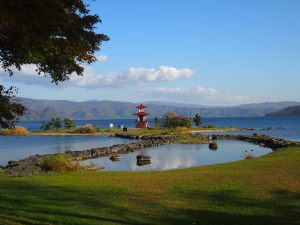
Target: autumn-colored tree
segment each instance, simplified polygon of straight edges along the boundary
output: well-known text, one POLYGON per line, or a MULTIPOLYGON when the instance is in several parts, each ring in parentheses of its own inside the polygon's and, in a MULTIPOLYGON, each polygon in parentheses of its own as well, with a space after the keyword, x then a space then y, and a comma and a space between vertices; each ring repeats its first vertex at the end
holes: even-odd
POLYGON ((164 123, 163 121, 163 126, 169 128, 181 127, 185 127, 189 128, 192 127, 192 119, 188 117, 182 116, 177 115, 175 112, 169 112, 163 117, 164 123))

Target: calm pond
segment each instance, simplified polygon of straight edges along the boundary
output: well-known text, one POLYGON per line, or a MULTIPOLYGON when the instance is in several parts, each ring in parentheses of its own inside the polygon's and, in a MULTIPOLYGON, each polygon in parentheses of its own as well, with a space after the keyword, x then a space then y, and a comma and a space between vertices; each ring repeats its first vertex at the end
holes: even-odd
POLYGON ((17 160, 25 158, 32 155, 41 154, 39 155, 47 154, 62 153, 66 151, 71 151, 84 150, 92 148, 106 147, 111 146, 117 144, 124 144, 129 143, 134 141, 132 140, 112 137, 94 136, 0 136, 0 165, 6 165, 8 161, 13 160, 17 160))
POLYGON ((148 148, 143 150, 143 154, 146 155, 151 156, 151 164, 140 166, 137 165, 136 156, 142 153, 139 151, 133 152, 131 153, 123 154, 121 161, 112 161, 107 157, 102 157, 90 160, 86 160, 81 162, 82 165, 88 165, 93 164, 105 167, 104 171, 128 171, 151 170, 166 170, 199 166, 223 163, 241 160, 245 158, 246 154, 250 154, 257 157, 267 154, 273 151, 268 148, 264 148, 257 145, 239 141, 218 141, 219 148, 216 150, 210 150, 207 144, 174 144, 148 148))

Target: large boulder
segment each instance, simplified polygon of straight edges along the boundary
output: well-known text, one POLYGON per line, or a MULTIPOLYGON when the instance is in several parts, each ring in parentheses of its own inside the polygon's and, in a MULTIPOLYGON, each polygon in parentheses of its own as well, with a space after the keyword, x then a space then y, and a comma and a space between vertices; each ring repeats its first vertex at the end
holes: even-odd
POLYGON ((138 154, 136 158, 138 162, 139 161, 150 161, 151 160, 151 156, 139 155, 138 154))
POLYGON ((217 150, 218 148, 218 144, 214 142, 210 142, 212 143, 209 143, 209 149, 212 150, 217 150))

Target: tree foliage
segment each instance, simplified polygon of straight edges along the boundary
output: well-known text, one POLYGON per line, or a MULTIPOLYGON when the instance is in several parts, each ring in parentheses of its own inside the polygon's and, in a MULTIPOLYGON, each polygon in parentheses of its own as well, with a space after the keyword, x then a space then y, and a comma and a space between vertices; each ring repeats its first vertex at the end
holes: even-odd
POLYGON ((169 128, 181 127, 185 127, 189 128, 192 127, 192 119, 188 117, 182 116, 177 115, 175 112, 169 112, 164 116, 163 121, 164 119, 163 126, 169 128))
POLYGON ((1 84, 0 87, 0 127, 7 128, 13 128, 15 123, 18 119, 18 117, 23 115, 26 110, 26 107, 25 107, 12 98, 16 97, 15 96, 16 88, 12 87, 8 88, 10 89, 5 89, 1 84))
POLYGON ((58 118, 52 118, 51 121, 52 124, 55 129, 57 130, 62 127, 62 123, 61 119, 57 117, 58 118))
POLYGON ((40 128, 40 129, 45 131, 55 129, 57 130, 62 127, 62 121, 61 119, 57 117, 58 118, 51 118, 51 121, 47 122, 42 122, 42 124, 40 128))
POLYGON ((45 131, 53 129, 52 128, 52 126, 50 122, 42 122, 41 127, 40 125, 40 129, 45 131))
MULTIPOLYGON (((0 66, 12 76, 14 68, 21 70, 21 65, 32 64, 36 65, 36 72, 40 75, 50 76, 53 82, 57 84, 68 79, 72 73, 79 75, 83 74, 83 64, 89 64, 96 61, 95 52, 100 50, 100 46, 103 41, 107 41, 110 39, 104 34, 94 32, 96 24, 101 22, 99 16, 89 14, 88 6, 81 0, 32 0, 28 1, 20 0, 1 0, 0 7, 0 66)), ((6 127, 13 125, 17 118, 24 113, 25 108, 18 104, 11 102, 11 89, 6 93, 4 87, 0 85, 1 90, 0 95, 1 100, 0 105, 1 125, 6 127), (4 97, 5 101, 1 101, 4 97)))
POLYGON ((20 71, 22 65, 27 64, 36 64, 38 74, 47 74, 51 76, 53 82, 57 83, 68 79, 70 74, 74 72, 79 75, 82 75, 83 71, 82 63, 91 63, 96 60, 94 53, 99 50, 101 42, 109 40, 107 36, 103 34, 98 34, 94 32, 95 24, 101 22, 100 18, 96 15, 90 15, 87 7, 82 0, 54 0, 48 1, 32 0, 28 1, 20 0, 2 0, 0 10, 0 59, 2 67, 12 75, 12 68, 15 67, 20 71))
POLYGON ((159 117, 155 116, 154 118, 154 122, 155 126, 158 126, 159 124, 159 117))
POLYGON ((75 126, 75 125, 74 121, 69 118, 64 118, 64 127, 67 129, 69 129, 75 126))
POLYGON ((193 119, 194 122, 197 127, 199 127, 202 123, 202 119, 199 113, 196 113, 193 119))

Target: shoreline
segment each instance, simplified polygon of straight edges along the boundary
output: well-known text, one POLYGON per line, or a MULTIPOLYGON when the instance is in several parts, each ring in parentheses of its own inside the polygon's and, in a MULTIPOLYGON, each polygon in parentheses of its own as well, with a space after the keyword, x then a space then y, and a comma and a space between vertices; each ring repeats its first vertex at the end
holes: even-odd
MULTIPOLYGON (((67 151, 64 153, 60 153, 70 158, 73 162, 117 154, 124 154, 145 148, 168 144, 174 143, 189 144, 207 144, 219 140, 232 140, 243 141, 259 145, 259 146, 271 148, 274 151, 281 148, 288 147, 300 147, 300 142, 295 142, 260 134, 246 135, 227 135, 217 134, 212 136, 199 134, 193 135, 194 136, 192 140, 184 136, 181 136, 182 140, 178 139, 173 136, 164 136, 160 135, 156 136, 138 135, 119 133, 115 133, 114 137, 139 140, 128 144, 123 144, 113 145, 109 147, 94 148, 78 151, 67 151), (183 143, 185 139, 186 143, 183 143)), ((57 155, 58 153, 54 154, 38 155, 30 156, 24 159, 9 161, 5 167, 1 166, 0 168, 5 169, 7 176, 27 176, 38 175, 44 158, 51 155, 57 155)))
POLYGON ((247 131, 254 131, 257 129, 251 128, 218 128, 214 129, 209 129, 199 130, 189 131, 192 133, 206 133, 213 132, 211 133, 218 132, 232 132, 245 131, 249 130, 247 131))
POLYGON ((65 133, 67 132, 63 133, 31 133, 31 132, 27 135, 24 136, 112 136, 104 133, 97 133, 99 132, 95 133, 65 133))
MULTIPOLYGON (((113 130, 109 130, 91 133, 78 133, 71 131, 67 132, 59 131, 51 131, 53 132, 47 131, 29 131, 29 134, 25 135, 19 135, 22 136, 114 136, 118 132, 123 132, 119 129, 111 129, 113 130)), ((253 130, 253 131, 257 129, 251 128, 202 128, 204 129, 198 128, 191 128, 189 129, 191 130, 187 129, 186 133, 206 133, 213 132, 211 133, 224 132, 235 132, 249 130, 249 131, 253 130)), ((129 127, 128 132, 124 132, 125 134, 128 133, 130 134, 130 132, 136 133, 137 130, 138 132, 139 130, 142 135, 145 133, 147 134, 147 130, 140 130, 137 128, 130 128, 129 127)), ((158 129, 151 129, 150 127, 149 131, 154 130, 160 131, 161 130, 165 130, 160 128, 158 129)), ((0 134, 0 136, 19 136, 17 135, 4 135, 0 134)), ((170 132, 173 129, 169 129, 170 132)), ((176 131, 176 127, 174 130, 176 131)), ((139 135, 139 133, 138 134, 135 135, 139 135)))

